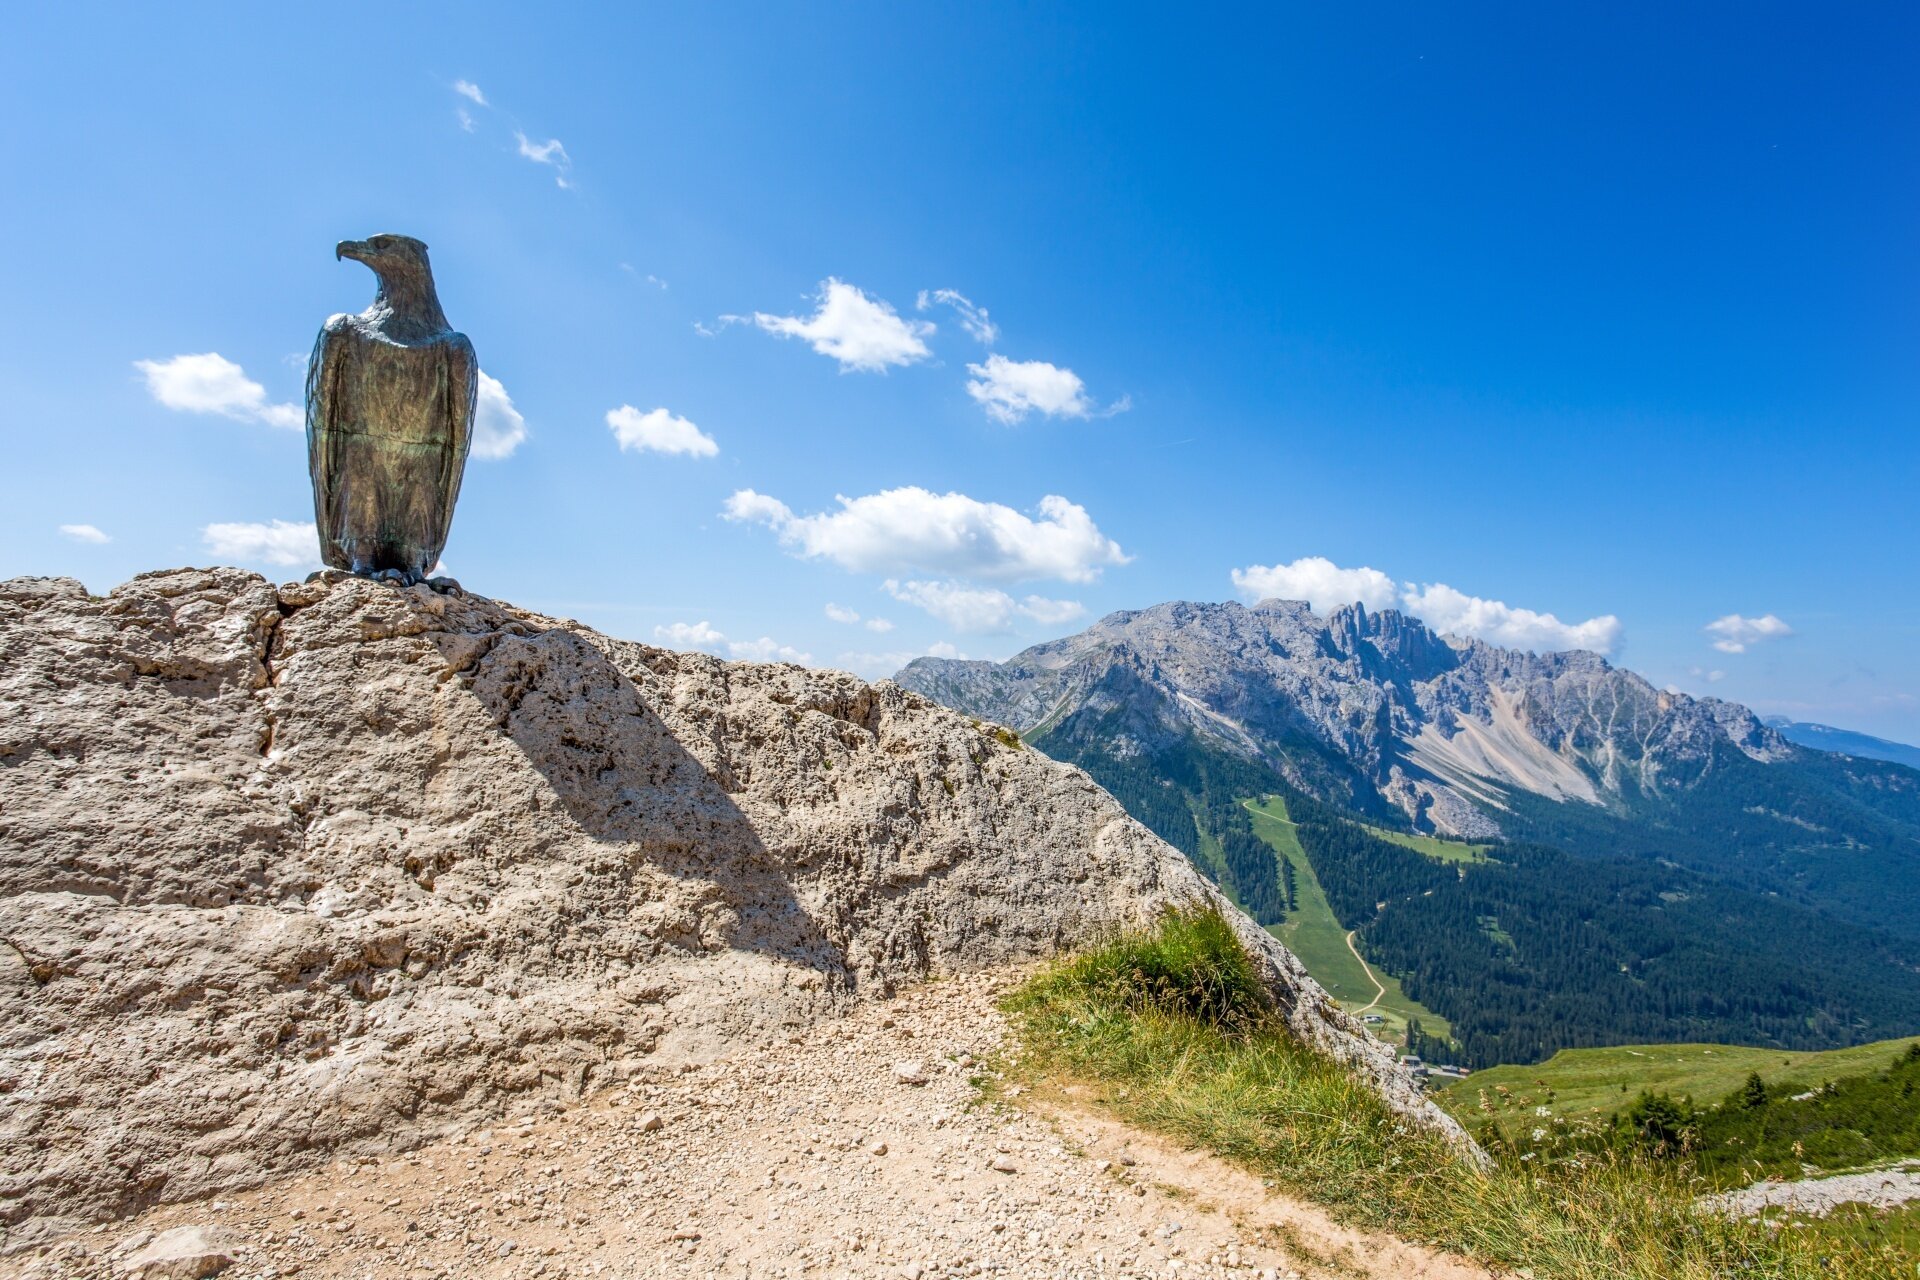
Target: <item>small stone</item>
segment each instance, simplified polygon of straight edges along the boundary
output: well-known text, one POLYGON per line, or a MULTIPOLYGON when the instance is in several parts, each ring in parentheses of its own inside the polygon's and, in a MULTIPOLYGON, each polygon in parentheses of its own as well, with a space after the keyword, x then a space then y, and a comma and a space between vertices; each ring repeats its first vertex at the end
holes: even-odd
POLYGON ((877 1140, 868 1145, 867 1149, 870 1154, 877 1157, 886 1155, 889 1149, 887 1143, 877 1140))
POLYGON ((126 1254, 136 1251, 153 1239, 153 1233, 148 1230, 137 1230, 119 1241, 115 1247, 116 1254, 126 1254))
POLYGON ((1011 1174, 1017 1172, 1017 1167, 1011 1158, 1006 1155, 998 1155, 988 1164, 991 1169, 999 1173, 1011 1174))
POLYGON ((894 1077, 900 1082, 915 1087, 922 1086, 928 1083, 928 1077, 922 1063, 916 1060, 905 1060, 895 1062, 892 1069, 894 1077))
POLYGON ((657 1112, 648 1112, 639 1120, 638 1125, 640 1131, 649 1133, 659 1131, 664 1128, 664 1118, 657 1112))

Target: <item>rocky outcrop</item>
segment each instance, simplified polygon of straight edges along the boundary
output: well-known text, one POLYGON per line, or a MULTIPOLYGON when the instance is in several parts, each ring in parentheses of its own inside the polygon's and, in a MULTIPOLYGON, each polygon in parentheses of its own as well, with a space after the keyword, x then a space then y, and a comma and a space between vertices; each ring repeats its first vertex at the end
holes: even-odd
POLYGON ((1791 758, 1796 749, 1742 706, 1658 690, 1641 677, 1585 652, 1539 654, 1437 635, 1414 617, 1352 605, 1318 616, 1302 601, 1268 600, 1254 606, 1179 602, 1111 614, 1081 634, 1031 648, 1002 664, 919 658, 898 674, 899 683, 944 703, 1042 737, 1064 756, 1086 747, 1121 755, 1171 744, 1188 735, 1271 764, 1298 786, 1361 807, 1384 798, 1421 824, 1462 836, 1498 836, 1505 798, 1514 791, 1594 804, 1666 793, 1699 777, 1726 746, 1764 764, 1791 758))
MULTIPOLYGON (((780 1043, 811 1021, 931 975, 1030 960, 1149 919, 1168 905, 1221 900, 1184 858, 1134 822, 1079 770, 1049 760, 887 681, 650 649, 482 598, 329 576, 283 588, 234 569, 149 573, 100 598, 67 579, 0 583, 0 1209, 14 1246, 149 1203, 206 1195, 346 1152, 400 1149, 483 1118, 547 1112, 647 1063, 699 1062, 743 1045, 780 1043)), ((1410 1118, 1459 1133, 1273 939, 1226 906, 1258 956, 1296 1033, 1363 1071, 1410 1118)))

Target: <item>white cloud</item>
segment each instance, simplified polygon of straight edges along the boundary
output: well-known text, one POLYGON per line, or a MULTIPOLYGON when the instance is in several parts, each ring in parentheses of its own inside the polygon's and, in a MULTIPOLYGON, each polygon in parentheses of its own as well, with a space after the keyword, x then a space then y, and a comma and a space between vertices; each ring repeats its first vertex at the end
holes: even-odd
POLYGON ((902 487, 856 498, 838 497, 840 510, 800 517, 779 500, 750 490, 739 490, 728 499, 722 513, 729 520, 766 524, 797 556, 829 560, 855 572, 898 573, 916 570, 954 578, 998 580, 1053 579, 1075 582, 1094 582, 1108 565, 1125 565, 1130 559, 1113 540, 1101 533, 1084 508, 1054 494, 1040 500, 1038 521, 1001 504, 982 502, 960 493, 935 494, 919 487, 902 487))
POLYGON ((464 108, 456 108, 456 117, 463 131, 473 133, 476 125, 470 113, 464 108))
POLYGON ((704 620, 694 623, 679 622, 653 627, 655 638, 673 648, 706 652, 717 656, 723 654, 736 660, 765 662, 782 661, 805 665, 811 664, 811 655, 764 636, 753 641, 728 641, 723 633, 704 620))
POLYGON ((92 524, 63 524, 58 527, 58 531, 71 540, 96 545, 103 545, 112 541, 111 537, 92 524))
POLYGON ((519 155, 535 163, 552 167, 556 170, 556 184, 562 188, 570 188, 571 159, 560 140, 550 139, 544 143, 537 144, 531 141, 524 132, 516 131, 519 155))
MULTIPOLYGON (((1012 361, 997 353, 989 356, 984 364, 968 364, 968 372, 974 376, 967 382, 967 392, 997 421, 1010 425, 1021 421, 1030 412, 1037 411, 1049 417, 1087 418, 1095 411, 1082 380, 1070 370, 1044 361, 1012 361)), ((1125 408, 1124 402, 1110 411, 1118 412, 1125 408)))
POLYGON ((209 551, 219 557, 243 563, 260 563, 284 567, 317 566, 321 561, 316 525, 310 522, 300 523, 275 519, 269 523, 247 522, 213 523, 202 529, 203 542, 209 551))
POLYGON ((1495 645, 1548 652, 1582 649, 1606 655, 1615 651, 1623 637, 1623 626, 1616 616, 1606 615, 1575 623, 1565 623, 1552 614, 1508 606, 1500 601, 1466 595, 1445 584, 1408 585, 1401 598, 1405 610, 1441 633, 1479 638, 1495 645))
POLYGON ((650 451, 699 457, 711 457, 718 454, 719 448, 715 440, 704 433, 688 419, 674 415, 662 407, 643 413, 628 404, 606 413, 605 418, 622 451, 650 451))
MULTIPOLYGON (((762 312, 753 313, 750 321, 768 333, 805 339, 815 351, 839 361, 842 371, 882 371, 889 366, 911 364, 932 354, 923 339, 935 331, 934 324, 901 318, 887 302, 870 297, 857 287, 832 277, 821 283, 817 297, 819 306, 811 317, 778 316, 762 312)), ((722 317, 722 321, 733 322, 740 317, 722 317)))
POLYGON ((1009 594, 996 588, 974 587, 956 582, 926 581, 898 581, 890 579, 883 584, 885 590, 896 599, 920 608, 956 630, 972 634, 998 633, 1008 631, 1017 613, 1017 604, 1009 594))
POLYGON ((839 654, 836 660, 840 666, 869 679, 889 678, 917 657, 924 656, 964 659, 966 655, 949 642, 936 642, 922 651, 905 650, 876 652, 847 652, 839 654))
POLYGON ((1082 616, 1085 608, 1077 602, 1054 600, 1031 594, 1017 601, 1005 591, 957 582, 927 581, 899 581, 888 579, 882 587, 896 599, 922 609, 958 631, 973 634, 1002 633, 1010 629, 1016 620, 1023 618, 1052 626, 1082 616))
POLYGON ((923 312, 936 304, 944 304, 954 309, 965 332, 983 345, 992 346, 999 336, 998 327, 991 322, 986 308, 979 306, 957 291, 949 289, 921 290, 916 300, 916 309, 923 312))
POLYGON ((1552 614, 1509 606, 1504 602, 1467 595, 1443 583, 1397 585, 1387 574, 1370 567, 1343 568, 1323 557, 1313 556, 1274 566, 1253 566, 1230 573, 1234 584, 1248 601, 1270 598, 1305 600, 1321 615, 1348 604, 1359 603, 1371 609, 1398 608, 1441 633, 1478 638, 1497 645, 1546 652, 1583 649, 1610 655, 1623 639, 1623 628, 1617 616, 1607 615, 1567 624, 1552 614))
POLYGON ((1077 601, 1053 600, 1034 595, 1027 595, 1020 601, 1020 612, 1037 623, 1051 626, 1067 623, 1084 615, 1085 607, 1077 601))
POLYGON ((472 82, 462 79, 455 81, 452 87, 455 92, 480 106, 489 106, 488 102, 480 88, 472 82))
POLYGON ((1703 679, 1709 683, 1717 683, 1725 678, 1727 672, 1717 669, 1710 670, 1697 666, 1689 668, 1689 675, 1697 679, 1703 679))
POLYGON ((1339 567, 1325 557, 1311 556, 1272 566, 1255 565, 1231 571, 1234 586, 1251 602, 1274 598, 1305 601, 1321 615, 1348 604, 1361 603, 1372 609, 1393 607, 1399 600, 1394 581, 1386 574, 1369 567, 1349 569, 1339 567))
POLYGON ((525 419, 513 405, 510 397, 501 383, 483 371, 479 371, 472 448, 473 455, 481 459, 496 460, 510 457, 527 436, 525 419))
POLYGON ((717 653, 722 651, 725 641, 724 634, 713 628, 706 620, 695 623, 678 622, 663 626, 655 626, 653 630, 655 638, 676 649, 695 650, 717 653))
POLYGON ((161 404, 177 411, 219 414, 239 421, 252 421, 283 429, 298 430, 305 425, 304 411, 292 403, 269 403, 264 386, 248 378, 241 367, 216 353, 178 355, 166 360, 136 360, 133 366, 144 375, 149 393, 161 404))
POLYGON ((867 630, 877 633, 886 633, 894 629, 894 623, 887 619, 879 617, 869 617, 862 621, 862 615, 854 609, 829 602, 823 611, 830 620, 845 625, 863 625, 867 630))
POLYGON ((1703 630, 1714 637, 1713 648, 1719 651, 1734 654, 1744 653, 1749 646, 1795 634, 1792 628, 1780 618, 1770 613, 1756 618, 1749 618, 1734 612, 1706 625, 1703 630))
POLYGON ((760 662, 788 662, 800 665, 811 665, 811 654, 780 643, 769 637, 763 636, 757 640, 741 642, 729 642, 728 649, 730 656, 736 660, 760 662))

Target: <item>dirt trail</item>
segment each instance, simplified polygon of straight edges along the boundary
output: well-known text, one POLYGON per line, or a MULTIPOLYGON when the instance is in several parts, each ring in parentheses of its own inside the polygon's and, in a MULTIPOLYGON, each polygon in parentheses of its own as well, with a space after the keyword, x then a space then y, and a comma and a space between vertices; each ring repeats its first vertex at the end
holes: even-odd
POLYGON ((968 1078, 1004 1042, 1005 1026, 992 1004, 1005 975, 934 982, 811 1031, 770 1054, 742 1054, 672 1075, 637 1076, 625 1087, 569 1110, 376 1160, 343 1163, 223 1200, 166 1207, 0 1263, 0 1276, 106 1277, 153 1232, 189 1223, 230 1231, 241 1247, 221 1280, 564 1277, 904 1277, 1371 1277, 1483 1280, 1489 1272, 1394 1239, 1340 1228, 1315 1208, 1267 1191, 1251 1173, 1071 1105, 1030 1110, 980 1105, 968 1078))
POLYGON ((1358 951, 1355 942, 1355 931, 1349 930, 1345 936, 1346 944, 1368 979, 1376 988, 1376 996, 1365 1007, 1353 1011, 1355 1017, 1361 1017, 1376 1007, 1385 994, 1385 989, 1367 963, 1358 951))

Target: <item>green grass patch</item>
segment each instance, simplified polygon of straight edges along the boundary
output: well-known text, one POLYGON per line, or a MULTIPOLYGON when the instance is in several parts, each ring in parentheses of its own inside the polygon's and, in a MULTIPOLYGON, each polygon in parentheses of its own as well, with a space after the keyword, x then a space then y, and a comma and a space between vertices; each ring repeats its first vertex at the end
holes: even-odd
POLYGON ((1186 804, 1193 817, 1197 841, 1197 848, 1193 859, 1224 893, 1238 905, 1242 905, 1234 894, 1228 873, 1224 851, 1217 837, 1212 834, 1201 819, 1200 809, 1194 798, 1189 795, 1185 797, 1186 804))
POLYGON ((1837 1050, 1797 1052, 1716 1044, 1651 1044, 1561 1051, 1542 1064, 1490 1067, 1436 1093, 1435 1100, 1456 1117, 1474 1123, 1489 1113, 1509 1137, 1539 1124, 1538 1108, 1547 1107, 1547 1116, 1571 1121, 1604 1120, 1628 1105, 1643 1091, 1689 1096, 1703 1103, 1717 1101, 1739 1088, 1750 1073, 1758 1073, 1768 1087, 1791 1086, 1788 1092, 1802 1092, 1841 1078, 1880 1070, 1920 1037, 1908 1037, 1837 1050), (1483 1092, 1492 1111, 1482 1108, 1483 1092))
POLYGON ((1408 1021, 1418 1019, 1427 1034, 1447 1038, 1452 1034, 1448 1021, 1406 995, 1398 979, 1357 957, 1346 941, 1347 930, 1340 924, 1298 838, 1282 798, 1275 796, 1244 803, 1252 817, 1254 834, 1268 843, 1279 857, 1294 864, 1296 903, 1285 922, 1269 930, 1302 961, 1310 974, 1349 1012, 1366 1008, 1382 1017, 1383 1022, 1370 1028, 1380 1037, 1404 1046, 1408 1021), (1376 981, 1385 991, 1376 1002, 1376 981))
POLYGON ((1039 1092, 1074 1084, 1129 1121, 1167 1133, 1244 1164, 1295 1196, 1321 1203, 1347 1224, 1391 1232, 1509 1269, 1527 1268, 1535 1280, 1699 1280, 1733 1276, 1764 1280, 1913 1277, 1915 1264, 1896 1244, 1846 1239, 1820 1226, 1779 1233, 1693 1211, 1690 1187, 1655 1167, 1608 1155, 1476 1169, 1440 1136, 1408 1122, 1342 1068, 1293 1040, 1269 1010, 1244 952, 1217 913, 1167 917, 1150 933, 1116 939, 1033 978, 1004 1002, 1021 1046, 1003 1070, 1039 1092))
POLYGON ((1451 863, 1481 863, 1489 861, 1488 852, 1490 845, 1477 844, 1420 834, 1407 833, 1361 824, 1371 834, 1380 839, 1412 849, 1437 861, 1451 863))

